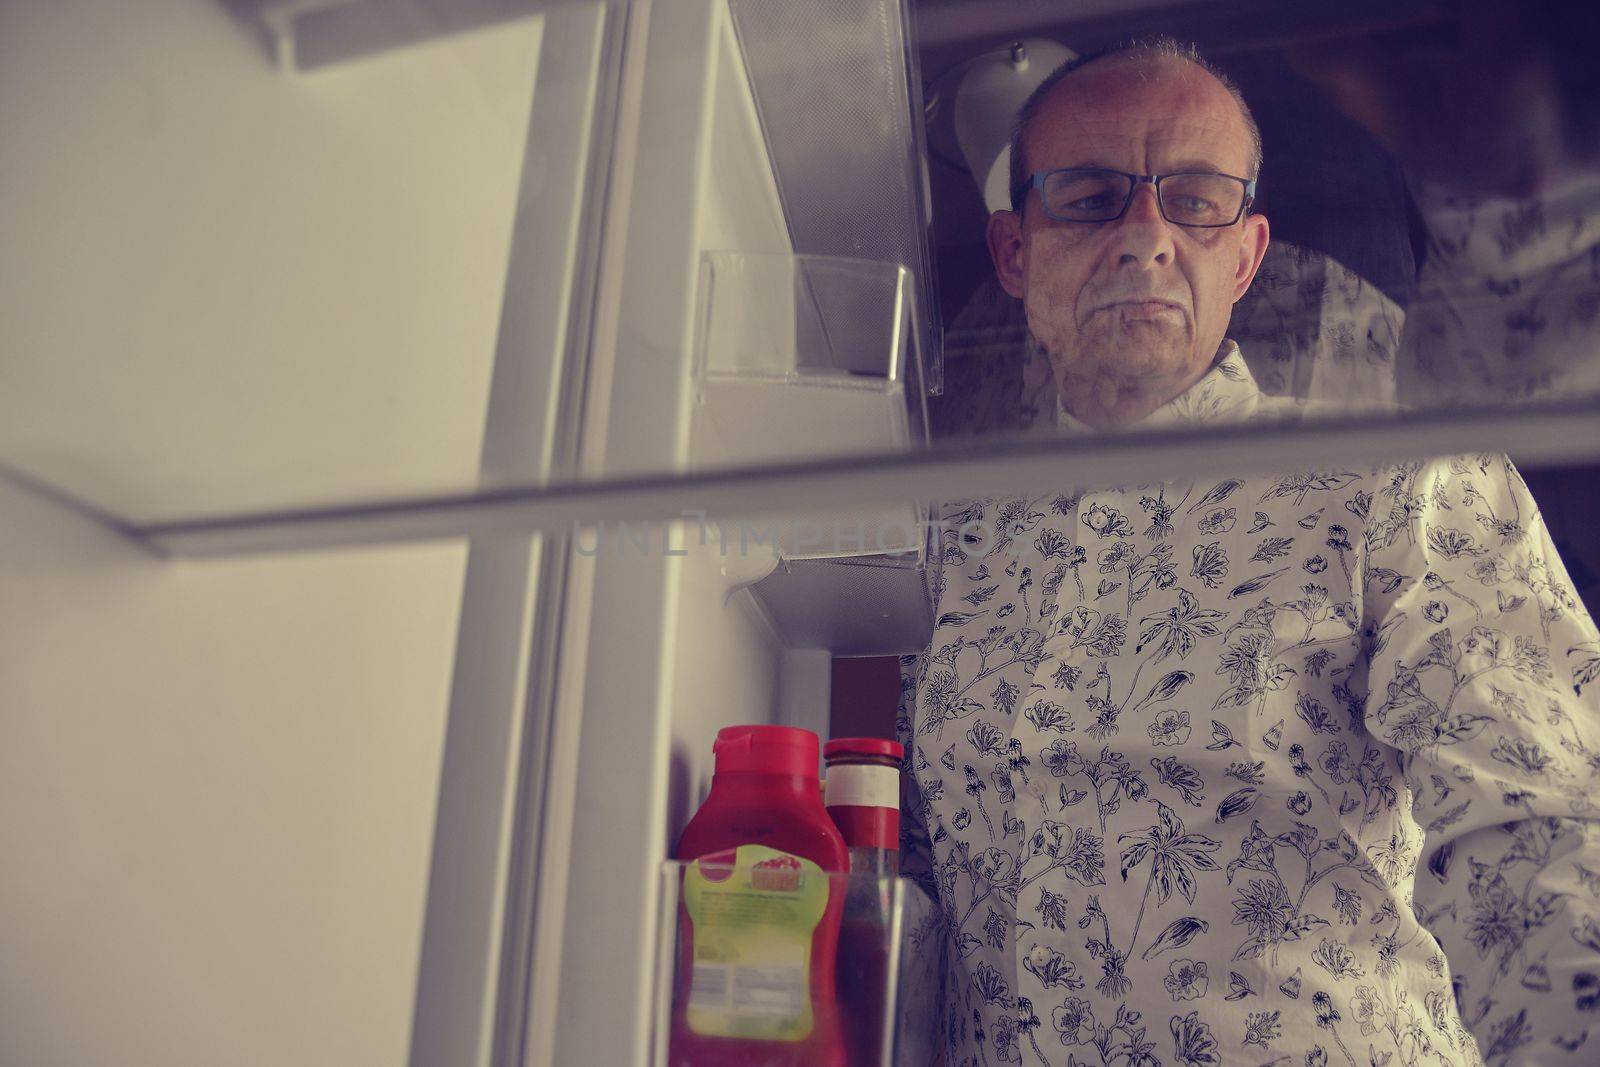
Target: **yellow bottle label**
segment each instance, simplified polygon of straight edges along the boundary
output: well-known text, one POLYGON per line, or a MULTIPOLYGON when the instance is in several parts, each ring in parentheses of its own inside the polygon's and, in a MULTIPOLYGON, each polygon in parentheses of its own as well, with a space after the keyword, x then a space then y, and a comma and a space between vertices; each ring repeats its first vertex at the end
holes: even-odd
POLYGON ((810 1035, 814 1022, 810 992, 810 961, 814 933, 828 907, 829 878, 815 862, 759 845, 745 845, 730 853, 718 853, 690 863, 684 873, 684 899, 693 929, 693 957, 686 1019, 691 1030, 701 1035, 798 1042, 810 1035))

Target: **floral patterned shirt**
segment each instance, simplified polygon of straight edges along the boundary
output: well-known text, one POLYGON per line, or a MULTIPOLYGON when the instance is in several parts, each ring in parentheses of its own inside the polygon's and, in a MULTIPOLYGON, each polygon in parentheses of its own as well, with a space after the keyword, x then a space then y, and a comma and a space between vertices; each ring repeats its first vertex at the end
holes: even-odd
POLYGON ((1497 404, 1558 395, 1595 395, 1600 389, 1600 178, 1590 173, 1531 198, 1454 195, 1417 183, 1412 188, 1427 224, 1427 257, 1418 273, 1416 297, 1406 315, 1398 359, 1397 394, 1403 403, 1432 406, 1462 403, 1497 404))
MULTIPOLYGON (((1600 634, 1578 601, 1523 482, 1505 457, 1480 454, 1366 470, 1350 468, 947 504, 934 583, 937 624, 926 652, 905 658, 899 728, 907 748, 904 867, 934 894, 948 926, 944 1026, 948 1064, 1393 1066, 1597 1062, 1600 1014, 1600 838, 1592 794, 1600 781, 1600 634)), ((1209 375, 1147 422, 1260 417, 1289 402, 1263 396, 1231 343, 1209 375)))

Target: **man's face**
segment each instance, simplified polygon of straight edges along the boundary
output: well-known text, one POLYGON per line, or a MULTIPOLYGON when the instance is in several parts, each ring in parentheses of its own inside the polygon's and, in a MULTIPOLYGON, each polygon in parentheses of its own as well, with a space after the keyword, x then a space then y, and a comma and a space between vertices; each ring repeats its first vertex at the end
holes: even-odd
MULTIPOLYGON (((989 244, 1003 288, 1024 302, 1031 333, 1049 354, 1066 409, 1093 426, 1109 426, 1137 419, 1183 391, 1206 372, 1224 337, 1233 304, 1246 291, 1268 244, 1268 226, 1263 216, 1247 216, 1228 228, 1202 229, 1170 224, 1160 214, 1152 186, 1140 184, 1122 219, 1099 224, 1056 221, 1045 216, 1037 193, 1030 191, 1021 213, 997 212, 989 222, 989 244)), ((1224 87, 1202 69, 1182 60, 1116 56, 1090 65, 1061 81, 1030 128, 1024 147, 1028 171, 1097 166, 1138 174, 1209 170, 1248 178, 1250 139, 1238 107, 1224 87)))

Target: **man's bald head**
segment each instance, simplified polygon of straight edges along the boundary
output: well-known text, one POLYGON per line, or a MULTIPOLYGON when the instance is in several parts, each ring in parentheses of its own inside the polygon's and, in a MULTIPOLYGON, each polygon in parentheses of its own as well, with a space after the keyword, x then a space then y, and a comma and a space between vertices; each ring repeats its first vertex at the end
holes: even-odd
POLYGON ((1247 178, 1258 179, 1262 160, 1262 142, 1259 128, 1237 85, 1221 70, 1201 56, 1192 44, 1183 44, 1170 37, 1158 37, 1129 42, 1070 60, 1056 69, 1029 95, 1014 119, 1010 140, 1009 176, 1013 210, 1020 211, 1031 171, 1027 159, 1026 142, 1032 126, 1063 80, 1093 64, 1113 62, 1147 66, 1174 63, 1186 63, 1198 68, 1197 76, 1213 78, 1233 99, 1249 139, 1250 157, 1247 178))

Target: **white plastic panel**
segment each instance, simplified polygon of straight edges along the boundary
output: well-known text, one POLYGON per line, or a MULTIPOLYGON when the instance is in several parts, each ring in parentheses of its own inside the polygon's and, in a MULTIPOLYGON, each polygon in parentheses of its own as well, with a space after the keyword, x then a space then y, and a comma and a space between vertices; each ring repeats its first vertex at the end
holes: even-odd
POLYGON ((218 561, 158 562, 72 513, 0 484, 0 851, 6 858, 0 884, 0 1064, 86 1067, 202 1067, 226 1063, 401 1067, 407 1058, 466 552, 460 543, 218 561))

